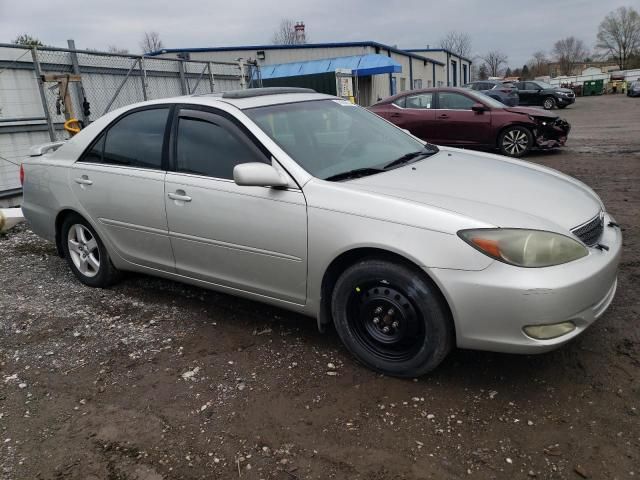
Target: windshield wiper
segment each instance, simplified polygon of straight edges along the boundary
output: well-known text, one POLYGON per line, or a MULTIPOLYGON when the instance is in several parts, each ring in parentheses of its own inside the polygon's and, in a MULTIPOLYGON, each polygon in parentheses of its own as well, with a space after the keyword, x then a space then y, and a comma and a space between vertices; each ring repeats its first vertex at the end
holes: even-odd
POLYGON ((382 167, 385 170, 410 162, 410 161, 428 157, 440 151, 435 146, 432 148, 425 147, 423 150, 408 153, 390 162, 382 167))
POLYGON ((347 171, 330 176, 324 179, 327 181, 338 181, 342 180, 358 178, 383 172, 383 169, 375 168, 368 167, 366 168, 360 168, 347 171))

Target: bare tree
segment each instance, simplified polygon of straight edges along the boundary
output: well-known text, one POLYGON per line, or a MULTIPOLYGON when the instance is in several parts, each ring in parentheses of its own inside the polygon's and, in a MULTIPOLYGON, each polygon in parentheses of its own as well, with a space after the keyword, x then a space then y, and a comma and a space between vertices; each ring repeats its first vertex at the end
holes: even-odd
POLYGON ((488 76, 495 77, 499 76, 503 70, 503 66, 507 65, 508 58, 506 54, 498 50, 493 50, 488 52, 488 53, 481 57, 484 62, 486 66, 488 76))
POLYGON ((450 51, 460 56, 468 58, 471 54, 472 45, 470 36, 466 33, 453 31, 449 31, 440 41, 440 47, 450 51))
POLYGON ((164 47, 163 43, 160 38, 159 33, 154 31, 144 32, 143 37, 140 43, 141 48, 143 53, 148 53, 160 50, 164 47))
POLYGON ((282 19, 277 29, 272 36, 272 43, 278 45, 289 45, 304 44, 308 42, 308 39, 305 32, 300 36, 296 30, 296 22, 290 19, 282 19))
POLYGON ((549 65, 549 60, 545 52, 541 51, 535 51, 528 63, 528 68, 530 77, 534 78, 538 76, 547 75, 549 72, 548 63, 549 65))
POLYGON ((130 53, 128 49, 117 47, 119 46, 113 45, 109 45, 107 48, 107 52, 111 53, 120 54, 128 54, 130 53))
POLYGON ((588 51, 583 41, 572 36, 559 40, 554 44, 553 53, 555 59, 558 63, 560 75, 571 75, 576 64, 584 60, 584 58, 588 56, 588 51))
POLYGON ((627 69, 629 57, 637 52, 640 53, 640 16, 636 10, 631 7, 621 7, 616 10, 608 14, 600 24, 597 36, 598 42, 596 47, 607 54, 615 57, 621 70, 627 69))

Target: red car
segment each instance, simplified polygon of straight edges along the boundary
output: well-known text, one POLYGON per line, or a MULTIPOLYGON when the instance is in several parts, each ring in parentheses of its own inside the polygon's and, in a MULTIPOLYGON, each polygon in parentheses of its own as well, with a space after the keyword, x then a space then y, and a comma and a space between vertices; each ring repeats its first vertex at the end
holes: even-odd
POLYGON ((488 149, 498 149, 502 154, 513 157, 521 157, 533 149, 546 149, 559 147, 565 144, 570 128, 569 123, 552 113, 538 108, 520 107, 509 107, 483 94, 466 89, 452 88, 432 88, 404 92, 381 101, 370 107, 370 110, 425 141, 437 144, 464 147, 474 147, 488 149))

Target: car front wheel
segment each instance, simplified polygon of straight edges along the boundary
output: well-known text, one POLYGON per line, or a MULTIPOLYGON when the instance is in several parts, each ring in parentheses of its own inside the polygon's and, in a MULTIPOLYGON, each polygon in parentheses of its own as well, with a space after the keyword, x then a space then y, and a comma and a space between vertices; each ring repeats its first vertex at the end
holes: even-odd
POLYGON ((447 309, 439 292, 433 284, 423 277, 423 273, 408 266, 378 259, 367 259, 349 267, 338 279, 332 295, 332 313, 337 332, 345 345, 360 362, 373 369, 392 376, 405 377, 416 377, 427 373, 439 365, 450 350, 453 342, 453 330, 447 309))
POLYGON ((504 155, 512 157, 520 157, 526 154, 531 148, 533 141, 533 136, 528 128, 520 126, 514 126, 506 129, 501 133, 498 142, 499 151, 504 155))
POLYGON ((556 102, 554 97, 548 96, 550 97, 546 97, 543 102, 543 108, 547 110, 551 110, 552 109, 556 106, 556 102))
POLYGON ((70 215, 63 222, 61 232, 61 242, 64 255, 74 275, 83 283, 88 286, 104 288, 116 282, 120 277, 120 273, 113 265, 104 245, 91 225, 84 219, 77 215, 70 215))

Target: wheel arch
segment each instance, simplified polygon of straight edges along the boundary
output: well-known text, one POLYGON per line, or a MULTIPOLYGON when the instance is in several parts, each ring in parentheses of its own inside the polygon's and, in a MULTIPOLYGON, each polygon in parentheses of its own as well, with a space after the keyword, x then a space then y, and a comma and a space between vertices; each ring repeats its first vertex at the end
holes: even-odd
MULTIPOLYGON (((54 226, 54 234, 55 244, 58 255, 62 258, 64 258, 64 251, 62 245, 62 240, 61 235, 62 225, 64 221, 68 216, 73 215, 77 215, 84 219, 87 218, 78 211, 74 209, 69 207, 65 207, 58 212, 55 219, 54 226)), ((89 223, 91 223, 88 219, 89 223)))
POLYGON ((416 271, 416 273, 432 285, 438 294, 450 320, 455 342, 456 329, 452 309, 446 296, 436 281, 427 272, 411 259, 399 253, 376 247, 357 247, 342 252, 330 262, 323 275, 321 286, 321 295, 319 313, 317 319, 318 328, 321 332, 325 331, 327 325, 333 323, 331 312, 331 297, 336 283, 341 274, 349 267, 362 260, 372 258, 381 259, 403 264, 416 271))

